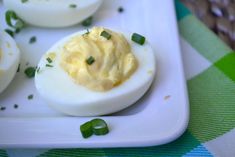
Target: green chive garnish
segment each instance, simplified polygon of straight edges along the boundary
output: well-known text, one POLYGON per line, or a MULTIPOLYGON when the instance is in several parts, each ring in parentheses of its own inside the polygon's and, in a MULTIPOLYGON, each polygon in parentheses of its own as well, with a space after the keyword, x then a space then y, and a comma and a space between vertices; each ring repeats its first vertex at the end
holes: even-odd
POLYGON ((22 3, 24 3, 28 2, 28 0, 21 0, 22 3))
POLYGON ((82 35, 88 35, 90 33, 88 28, 87 31, 87 32, 82 35))
POLYGON ((104 120, 100 119, 94 119, 92 120, 87 122, 81 125, 80 128, 81 133, 84 138, 87 138, 94 134, 97 135, 104 135, 108 133, 109 133, 109 129, 107 124, 104 120))
POLYGON ((90 122, 92 123, 93 133, 96 135, 104 135, 108 133, 109 131, 108 127, 105 121, 101 119, 94 119, 90 122))
POLYGON ((5 29, 5 33, 6 32, 12 37, 14 37, 14 32, 13 31, 9 29, 5 29))
POLYGON ((76 8, 78 6, 75 4, 70 4, 69 7, 72 8, 76 8))
POLYGON ((41 72, 40 71, 40 67, 37 67, 36 70, 37 73, 41 72))
POLYGON ((17 72, 20 72, 20 65, 19 63, 17 70, 17 72))
POLYGON ((131 38, 132 40, 133 41, 141 45, 143 45, 145 42, 145 37, 140 35, 136 33, 133 33, 131 38))
POLYGON ((7 25, 13 28, 18 29, 22 29, 24 26, 24 22, 18 17, 14 11, 10 10, 8 10, 5 14, 5 18, 7 25), (15 24, 12 24, 12 20, 15 20, 15 24))
POLYGON ((28 100, 34 99, 33 98, 33 94, 32 94, 28 96, 28 100))
POLYGON ((34 67, 28 67, 27 70, 26 68, 24 72, 28 78, 31 78, 35 76, 35 74, 36 68, 34 67))
POLYGON ((122 13, 124 11, 123 7, 119 7, 118 10, 119 13, 122 13))
POLYGON ((14 104, 14 108, 17 109, 18 108, 18 104, 14 104))
POLYGON ((37 39, 35 36, 32 36, 29 41, 30 44, 35 43, 37 39))
POLYGON ((53 67, 53 65, 47 64, 46 63, 46 67, 53 67))
POLYGON ((90 137, 93 133, 92 125, 93 124, 89 121, 85 123, 80 126, 80 130, 83 137, 86 138, 90 137))
POLYGON ((82 22, 82 25, 86 27, 91 25, 92 23, 93 17, 92 16, 88 18, 82 22))
POLYGON ((111 37, 111 34, 110 34, 107 32, 106 31, 102 31, 100 35, 107 39, 108 41, 111 37))
POLYGON ((94 57, 92 56, 90 56, 86 61, 87 64, 90 65, 94 63, 95 61, 94 57))
POLYGON ((49 62, 47 63, 52 63, 51 57, 50 59, 49 56, 46 60, 49 62))

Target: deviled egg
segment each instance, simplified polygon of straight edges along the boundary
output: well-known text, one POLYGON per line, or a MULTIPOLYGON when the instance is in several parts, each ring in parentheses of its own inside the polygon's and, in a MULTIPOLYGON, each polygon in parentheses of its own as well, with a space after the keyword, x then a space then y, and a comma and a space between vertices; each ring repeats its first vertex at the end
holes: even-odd
POLYGON ((66 114, 76 116, 94 116, 108 114, 121 110, 131 105, 143 96, 150 86, 155 75, 155 58, 154 53, 148 42, 142 45, 137 44, 131 40, 131 34, 125 32, 124 34, 100 27, 95 27, 90 30, 81 31, 64 38, 53 46, 44 54, 39 63, 35 78, 35 82, 36 88, 40 94, 47 102, 50 106, 66 114))
POLYGON ((78 23, 82 21, 90 16, 95 13, 101 4, 103 0, 29 0, 25 1, 19 0, 3 0, 4 5, 7 9, 12 10, 24 21, 29 24, 37 26, 46 27, 64 27, 73 25, 78 23))
POLYGON ((0 31, 0 93, 2 93, 4 89, 8 86, 14 77, 18 67, 19 66, 20 54, 19 50, 13 38, 5 32, 1 30, 0 31))

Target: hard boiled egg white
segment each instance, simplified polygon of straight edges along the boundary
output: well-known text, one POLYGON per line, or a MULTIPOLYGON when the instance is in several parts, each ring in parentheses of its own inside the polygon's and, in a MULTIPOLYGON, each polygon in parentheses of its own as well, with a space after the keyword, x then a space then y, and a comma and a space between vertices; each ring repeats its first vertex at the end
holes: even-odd
POLYGON ((103 0, 29 0, 23 3, 21 0, 4 0, 4 6, 9 9, 15 11, 18 16, 24 21, 32 25, 44 27, 64 27, 76 24, 87 18, 93 14, 94 14, 101 4, 103 0))
POLYGON ((147 41, 143 46, 137 44, 130 40, 132 34, 126 33, 124 35, 130 44, 134 54, 138 60, 139 64, 138 69, 132 74, 130 78, 121 84, 108 91, 102 92, 97 92, 75 83, 69 76, 60 66, 61 52, 65 43, 69 41, 72 37, 86 33, 86 31, 82 31, 71 35, 63 39, 50 48, 47 52, 41 59, 38 65, 39 69, 35 76, 35 81, 36 87, 41 96, 45 99, 50 106, 59 111, 69 115, 78 116, 94 116, 108 114, 121 110, 131 105, 141 98, 144 94, 149 88, 152 82, 155 75, 155 59, 154 52, 147 41), (57 54, 52 64, 53 67, 48 67, 44 65, 48 64, 47 58, 48 54, 53 52, 57 54))
POLYGON ((20 53, 18 48, 15 42, 12 38, 13 37, 9 36, 6 32, 0 30, 0 92, 1 94, 6 87, 7 87, 14 77, 18 67, 20 58, 20 53))

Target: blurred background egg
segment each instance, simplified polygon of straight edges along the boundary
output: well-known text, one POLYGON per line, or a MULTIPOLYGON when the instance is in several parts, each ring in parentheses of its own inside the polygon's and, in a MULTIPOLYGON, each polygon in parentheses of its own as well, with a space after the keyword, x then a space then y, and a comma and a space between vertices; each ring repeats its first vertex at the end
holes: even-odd
POLYGON ((4 89, 8 86, 14 77, 18 67, 19 66, 20 54, 19 50, 13 38, 7 34, 7 33, 1 30, 0 31, 0 93, 2 93, 4 89))
POLYGON ((84 20, 94 14, 101 4, 103 0, 24 0, 26 1, 18 0, 3 0, 4 5, 7 9, 12 10, 24 21, 29 24, 36 26, 45 27, 64 27, 73 25, 78 23, 84 20))
POLYGON ((45 99, 49 106, 65 114, 76 116, 92 116, 103 115, 113 113, 121 110, 133 104, 142 97, 149 88, 154 78, 155 74, 155 58, 154 53, 151 47, 147 41, 144 45, 140 45, 131 41, 131 34, 127 33, 123 34, 129 43, 131 47, 133 53, 137 59, 139 65, 135 72, 130 76, 130 78, 121 84, 115 87, 110 90, 104 92, 100 92, 94 91, 83 86, 75 83, 63 69, 61 68, 60 63, 62 50, 65 44, 74 37, 82 35, 87 31, 82 31, 77 33, 73 34, 62 39, 49 49, 39 62, 38 66, 38 70, 35 76, 35 82, 36 88, 39 93, 41 97, 45 99), (46 66, 48 63, 47 56, 53 52, 54 59, 50 67, 46 66))

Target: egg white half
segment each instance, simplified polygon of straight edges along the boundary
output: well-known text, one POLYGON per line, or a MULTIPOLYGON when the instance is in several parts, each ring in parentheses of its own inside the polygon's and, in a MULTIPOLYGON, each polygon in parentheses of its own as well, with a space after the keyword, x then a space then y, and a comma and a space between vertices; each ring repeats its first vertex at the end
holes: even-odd
POLYGON ((95 13, 101 4, 103 0, 28 0, 27 2, 23 3, 19 0, 3 0, 4 5, 7 9, 14 10, 21 19, 27 23, 33 25, 43 27, 64 27, 73 25, 78 23, 82 21, 90 16, 95 13), (69 6, 71 5, 76 5, 76 7, 74 8, 69 6))
POLYGON ((4 89, 8 86, 14 77, 18 67, 20 58, 20 52, 13 38, 5 32, 0 30, 0 49, 1 53, 0 62, 0 93, 2 93, 4 89))
POLYGON ((78 116, 93 116, 109 114, 115 112, 119 111, 131 105, 141 98, 144 94, 149 88, 154 78, 155 74, 155 56, 153 50, 147 41, 143 46, 137 44, 130 40, 131 34, 126 32, 124 35, 130 44, 132 48, 134 54, 138 60, 139 66, 138 68, 130 78, 118 86, 108 91, 104 92, 96 92, 75 83, 65 71, 60 67, 61 51, 65 43, 70 40, 74 36, 83 34, 87 31, 82 31, 64 38, 49 49, 47 52, 41 59, 38 65, 40 67, 40 71, 35 75, 35 82, 36 88, 42 97, 47 101, 48 105, 61 112, 69 115, 78 116), (46 67, 45 65, 48 63, 46 59, 47 58, 46 54, 51 52, 56 52, 56 58, 53 63, 53 67, 46 67))

